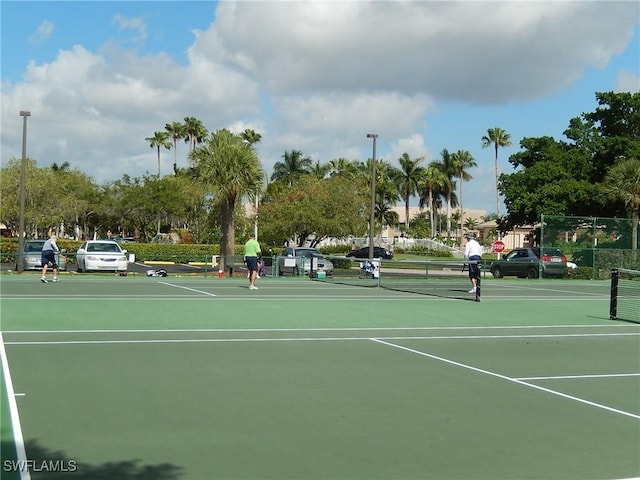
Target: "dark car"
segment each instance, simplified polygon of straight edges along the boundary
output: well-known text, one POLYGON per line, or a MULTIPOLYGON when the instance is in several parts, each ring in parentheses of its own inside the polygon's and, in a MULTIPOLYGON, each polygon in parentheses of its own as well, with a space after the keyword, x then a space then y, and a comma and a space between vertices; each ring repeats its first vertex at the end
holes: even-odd
POLYGON ((490 266, 490 271, 495 278, 500 278, 504 276, 516 276, 521 278, 556 277, 564 277, 567 273, 567 259, 559 249, 550 247, 544 249, 541 255, 540 248, 534 247, 529 248, 518 248, 513 250, 507 254, 503 255, 501 260, 494 261, 490 266))
MULTIPOLYGON (((369 248, 370 247, 366 246, 356 250, 350 252, 345 256, 354 258, 365 259, 369 258, 369 248)), ((374 247, 374 253, 373 258, 392 259, 393 257, 393 252, 385 248, 381 247, 374 247)))

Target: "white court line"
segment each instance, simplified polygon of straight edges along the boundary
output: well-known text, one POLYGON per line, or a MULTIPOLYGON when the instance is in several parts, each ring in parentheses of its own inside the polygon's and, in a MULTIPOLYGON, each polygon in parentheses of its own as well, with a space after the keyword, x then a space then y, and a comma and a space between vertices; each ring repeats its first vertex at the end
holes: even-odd
POLYGON ((64 333, 180 333, 195 332, 200 333, 209 332, 301 332, 330 331, 334 332, 349 331, 370 332, 381 331, 403 331, 460 330, 510 330, 533 329, 565 329, 592 328, 596 329, 605 328, 637 329, 636 325, 628 324, 596 325, 584 324, 568 325, 538 325, 504 326, 483 326, 479 325, 459 326, 400 327, 351 327, 301 328, 237 328, 233 329, 217 328, 193 329, 118 329, 54 330, 4 330, 5 334, 35 334, 49 333, 53 334, 64 333))
POLYGON ((370 340, 378 343, 402 350, 466 369, 504 380, 538 390, 591 406, 629 417, 640 420, 640 415, 635 414, 590 401, 584 399, 532 384, 500 374, 468 365, 424 352, 399 345, 375 338, 371 338, 370 340))
POLYGON ((206 292, 201 290, 195 289, 188 287, 174 284, 167 282, 158 282, 161 284, 167 285, 172 287, 179 288, 194 292, 203 294, 209 296, 216 297, 216 295, 212 293, 206 292))
MULTIPOLYGON (((23 465, 27 465, 27 458, 22 430, 17 406, 16 397, 12 381, 8 363, 8 359, 6 353, 4 339, 0 331, 0 359, 2 363, 3 375, 5 379, 6 391, 8 398, 8 403, 10 414, 11 422, 16 450, 18 464, 23 465)), ((30 480, 30 474, 28 469, 19 469, 20 473, 21 480, 30 480)))
MULTIPOLYGON (((190 343, 228 343, 255 342, 281 342, 304 341, 350 341, 369 340, 369 337, 323 337, 257 338, 246 337, 248 338, 174 339, 151 339, 129 340, 79 340, 7 341, 6 345, 87 345, 110 344, 167 344, 190 343)), ((436 340, 477 339, 506 339, 580 337, 639 336, 640 333, 595 333, 593 334, 571 334, 549 335, 460 335, 438 336, 400 336, 378 337, 378 339, 393 340, 436 340)))
POLYGON ((629 373, 625 374, 597 374, 575 375, 553 376, 527 377, 515 377, 515 379, 524 381, 531 380, 545 380, 566 379, 603 378, 626 377, 631 377, 640 376, 640 373, 629 373))

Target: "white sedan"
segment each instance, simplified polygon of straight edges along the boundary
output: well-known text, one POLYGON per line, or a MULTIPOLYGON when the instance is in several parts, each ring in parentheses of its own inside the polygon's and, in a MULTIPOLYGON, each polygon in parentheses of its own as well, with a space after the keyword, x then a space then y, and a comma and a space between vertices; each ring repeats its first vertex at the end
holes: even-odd
POLYGON ((127 251, 122 249, 118 243, 114 241, 104 240, 92 240, 90 241, 85 241, 76 252, 77 268, 78 272, 89 271, 103 271, 126 272, 128 265, 126 254, 127 251))

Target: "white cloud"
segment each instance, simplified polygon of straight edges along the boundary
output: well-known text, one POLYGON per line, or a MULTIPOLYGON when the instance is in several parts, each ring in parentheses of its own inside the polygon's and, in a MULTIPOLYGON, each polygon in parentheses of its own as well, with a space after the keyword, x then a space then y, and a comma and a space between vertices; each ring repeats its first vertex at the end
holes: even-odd
POLYGON ((618 73, 616 81, 616 85, 615 92, 628 92, 635 93, 640 92, 640 72, 627 70, 623 70, 618 73))
POLYGON ((43 42, 51 37, 54 31, 54 24, 48 21, 43 21, 38 27, 36 31, 29 39, 31 43, 39 44, 43 42))

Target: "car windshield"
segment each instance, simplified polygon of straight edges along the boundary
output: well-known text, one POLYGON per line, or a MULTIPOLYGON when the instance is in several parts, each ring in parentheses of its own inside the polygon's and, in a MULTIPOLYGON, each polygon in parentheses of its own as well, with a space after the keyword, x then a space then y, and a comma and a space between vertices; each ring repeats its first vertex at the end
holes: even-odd
POLYGON ((24 251, 27 252, 38 252, 42 251, 42 248, 44 244, 44 242, 27 242, 24 247, 24 251))
POLYGON ((93 244, 88 244, 87 249, 88 252, 98 253, 102 252, 111 253, 120 253, 121 251, 117 244, 107 243, 91 243, 93 244))
POLYGON ((296 252, 296 256, 305 257, 312 257, 310 256, 317 257, 321 257, 323 256, 318 250, 314 249, 297 249, 296 252))

